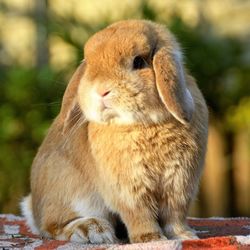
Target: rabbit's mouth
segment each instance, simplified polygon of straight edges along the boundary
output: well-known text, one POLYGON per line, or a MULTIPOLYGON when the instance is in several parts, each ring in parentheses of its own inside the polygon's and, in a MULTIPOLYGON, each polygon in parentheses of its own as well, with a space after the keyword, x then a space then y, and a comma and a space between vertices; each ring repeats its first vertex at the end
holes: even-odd
POLYGON ((111 108, 107 107, 106 107, 102 110, 101 114, 101 118, 104 123, 110 123, 115 122, 113 121, 119 117, 117 113, 111 108))
POLYGON ((101 123, 110 124, 126 125, 130 124, 134 124, 136 121, 132 112, 117 110, 113 108, 104 107, 100 112, 100 121, 101 123))
POLYGON ((100 118, 102 122, 107 123, 111 123, 111 121, 118 117, 118 113, 116 112, 115 111, 112 104, 112 100, 109 98, 104 98, 100 99, 99 105, 100 111, 99 109, 100 114, 100 118))

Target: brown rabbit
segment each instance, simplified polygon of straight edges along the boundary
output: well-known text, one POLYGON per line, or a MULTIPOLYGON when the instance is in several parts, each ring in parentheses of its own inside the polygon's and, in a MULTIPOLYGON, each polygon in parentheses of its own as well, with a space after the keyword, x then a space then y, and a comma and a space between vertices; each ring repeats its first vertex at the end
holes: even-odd
POLYGON ((185 222, 190 203, 196 193, 203 166, 207 142, 208 112, 204 99, 193 78, 189 76, 184 67, 180 48, 173 35, 162 26, 149 21, 131 20, 118 22, 97 33, 89 39, 85 46, 85 60, 79 67, 69 83, 63 99, 61 111, 52 125, 33 162, 31 176, 31 195, 25 198, 22 204, 22 210, 31 228, 45 237, 82 242, 101 243, 112 243, 116 241, 114 228, 118 214, 126 226, 130 242, 144 242, 163 239, 182 239, 197 238, 185 222))

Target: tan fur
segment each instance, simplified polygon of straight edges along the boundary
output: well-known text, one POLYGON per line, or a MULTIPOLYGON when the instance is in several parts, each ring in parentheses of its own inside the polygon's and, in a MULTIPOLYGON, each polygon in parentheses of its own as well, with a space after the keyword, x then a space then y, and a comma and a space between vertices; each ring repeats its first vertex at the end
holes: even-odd
POLYGON ((207 140, 208 114, 205 102, 193 78, 186 73, 182 61, 180 48, 172 34, 162 26, 148 21, 131 20, 118 22, 95 34, 85 45, 85 59, 72 78, 65 93, 61 111, 51 127, 33 162, 31 177, 31 185, 33 216, 39 230, 42 235, 59 239, 69 239, 87 243, 115 242, 114 228, 117 213, 127 227, 130 242, 142 242, 172 238, 195 238, 195 235, 186 224, 186 217, 190 203, 196 193, 203 165, 207 140), (133 61, 136 56, 142 56, 148 65, 141 69, 133 70, 133 61))

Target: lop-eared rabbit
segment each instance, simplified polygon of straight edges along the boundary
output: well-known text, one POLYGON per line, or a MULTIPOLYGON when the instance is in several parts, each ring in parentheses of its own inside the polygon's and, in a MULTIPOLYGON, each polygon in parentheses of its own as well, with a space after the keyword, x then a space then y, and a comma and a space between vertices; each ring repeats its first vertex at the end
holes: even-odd
POLYGON ((181 49, 175 38, 164 26, 146 20, 128 20, 115 23, 93 35, 85 45, 84 52, 85 58, 74 74, 68 85, 64 95, 60 112, 51 126, 33 162, 31 173, 31 194, 24 199, 21 205, 23 214, 33 232, 50 238, 88 243, 116 243, 115 229, 118 219, 125 223, 130 243, 169 239, 187 239, 198 238, 185 222, 189 206, 196 193, 203 167, 207 141, 208 113, 205 101, 193 78, 188 73, 184 66, 181 49))

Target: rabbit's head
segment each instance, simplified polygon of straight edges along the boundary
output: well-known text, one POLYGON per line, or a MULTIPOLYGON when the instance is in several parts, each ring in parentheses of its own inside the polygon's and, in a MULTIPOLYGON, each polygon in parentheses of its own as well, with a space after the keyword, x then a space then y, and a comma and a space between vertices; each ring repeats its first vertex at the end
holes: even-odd
POLYGON ((190 122, 194 108, 194 104, 192 96, 186 86, 186 77, 182 60, 182 55, 180 48, 173 35, 162 26, 148 21, 131 20, 129 21, 120 21, 95 34, 89 39, 84 48, 85 60, 85 68, 84 73, 81 78, 77 94, 77 101, 87 120, 102 123, 132 124, 135 123, 159 123, 164 121, 173 116, 182 123, 190 122))

